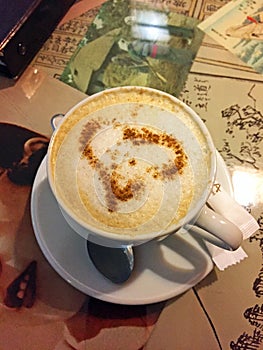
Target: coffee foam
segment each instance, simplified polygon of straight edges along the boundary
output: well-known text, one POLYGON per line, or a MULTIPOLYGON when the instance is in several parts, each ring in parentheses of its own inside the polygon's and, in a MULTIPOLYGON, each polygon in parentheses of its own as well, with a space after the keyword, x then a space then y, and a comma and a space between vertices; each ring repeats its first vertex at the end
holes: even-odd
POLYGON ((157 91, 140 88, 126 88, 126 89, 107 91, 103 94, 95 95, 68 115, 52 139, 49 156, 56 194, 66 211, 70 211, 77 220, 87 224, 91 230, 111 232, 116 234, 139 235, 148 233, 168 231, 179 223, 203 195, 207 195, 207 185, 211 169, 211 152, 207 148, 207 142, 203 131, 180 102, 176 102, 173 98, 157 91))

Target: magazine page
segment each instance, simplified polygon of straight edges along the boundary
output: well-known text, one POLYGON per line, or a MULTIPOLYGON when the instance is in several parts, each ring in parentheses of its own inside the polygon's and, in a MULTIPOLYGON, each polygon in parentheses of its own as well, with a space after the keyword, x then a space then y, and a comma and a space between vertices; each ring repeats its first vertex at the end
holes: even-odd
POLYGON ((119 1, 109 1, 104 3, 77 49, 71 58, 61 77, 62 81, 89 95, 109 88, 126 85, 148 86, 162 90, 178 96, 182 89, 197 52, 202 42, 203 34, 197 27, 199 20, 169 11, 155 9, 150 5, 141 2, 119 1))
POLYGON ((249 1, 251 0, 237 0, 229 3, 223 7, 199 25, 199 28, 205 31, 206 33, 248 65, 260 73, 263 73, 263 4, 261 0, 249 1))

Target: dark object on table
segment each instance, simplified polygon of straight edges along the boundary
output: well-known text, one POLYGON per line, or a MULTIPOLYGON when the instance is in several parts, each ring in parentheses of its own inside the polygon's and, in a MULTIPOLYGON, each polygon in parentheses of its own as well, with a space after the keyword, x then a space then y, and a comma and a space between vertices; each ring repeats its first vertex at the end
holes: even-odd
POLYGON ((19 308, 23 306, 27 308, 32 307, 35 301, 36 295, 36 278, 37 262, 33 260, 22 273, 8 286, 4 300, 5 305, 11 308, 19 308))
POLYGON ((48 38, 75 0, 22 0, 16 1, 0 0, 0 16, 1 20, 0 33, 0 72, 14 78, 18 77, 24 70, 48 38))
POLYGON ((20 185, 30 185, 33 183, 35 175, 40 164, 47 151, 49 140, 50 139, 45 136, 18 125, 0 122, 0 168, 7 170, 8 178, 14 183, 20 185))

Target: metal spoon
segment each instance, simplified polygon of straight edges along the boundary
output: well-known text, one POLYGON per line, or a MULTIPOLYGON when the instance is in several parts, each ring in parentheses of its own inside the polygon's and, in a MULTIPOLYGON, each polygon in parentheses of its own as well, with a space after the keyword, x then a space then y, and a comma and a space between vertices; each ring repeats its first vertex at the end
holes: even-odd
POLYGON ((130 276, 134 266, 134 258, 132 246, 128 246, 119 248, 112 248, 99 245, 87 240, 87 249, 90 257, 93 263, 97 270, 112 282, 119 284, 127 281, 130 276))

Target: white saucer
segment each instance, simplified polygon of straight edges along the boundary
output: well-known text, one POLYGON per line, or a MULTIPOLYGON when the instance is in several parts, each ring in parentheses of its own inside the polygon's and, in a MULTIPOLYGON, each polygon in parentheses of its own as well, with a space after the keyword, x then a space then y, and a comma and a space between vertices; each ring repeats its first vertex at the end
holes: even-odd
MULTIPOLYGON (((96 269, 89 258, 86 248, 86 241, 69 227, 63 217, 48 184, 46 169, 46 159, 44 159, 38 170, 33 187, 31 201, 31 213, 33 226, 38 243, 43 253, 49 262, 59 275, 76 288, 86 294, 102 300, 115 303, 135 305, 152 303, 162 301, 183 293, 203 279, 213 268, 213 264, 203 242, 183 230, 180 231, 161 242, 154 242, 135 248, 135 268, 130 279, 122 285, 113 284, 101 275, 96 269)), ((230 179, 224 161, 218 155, 218 178, 226 190, 231 193, 232 189, 230 179)))

